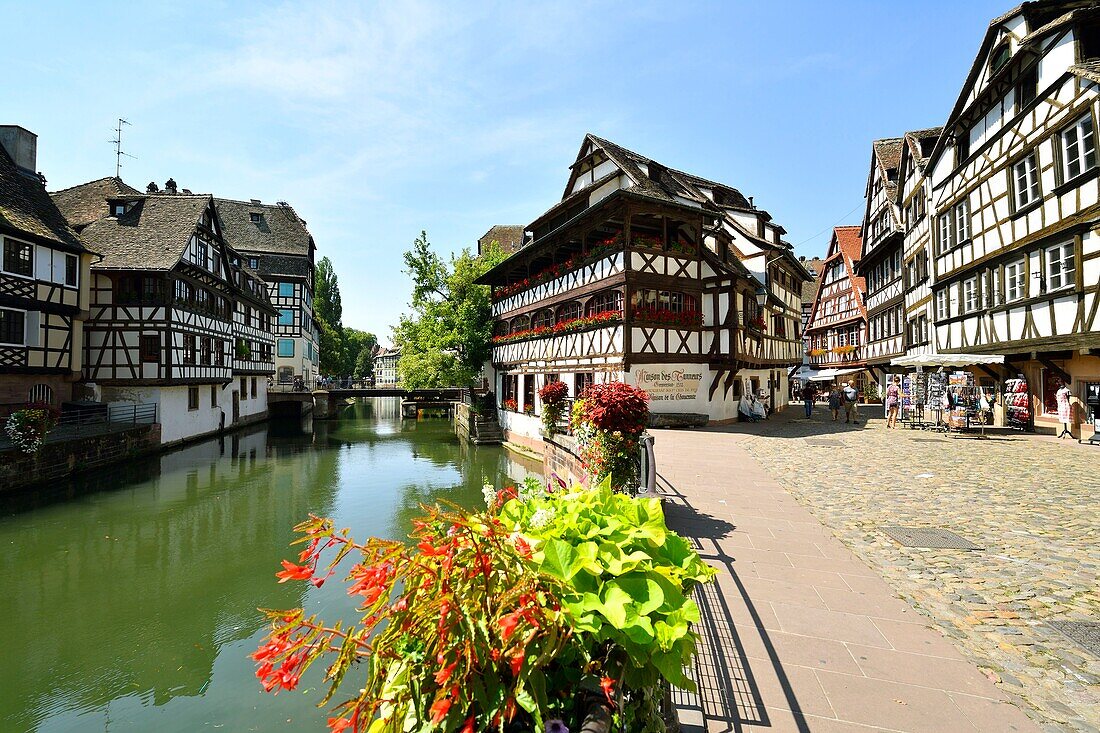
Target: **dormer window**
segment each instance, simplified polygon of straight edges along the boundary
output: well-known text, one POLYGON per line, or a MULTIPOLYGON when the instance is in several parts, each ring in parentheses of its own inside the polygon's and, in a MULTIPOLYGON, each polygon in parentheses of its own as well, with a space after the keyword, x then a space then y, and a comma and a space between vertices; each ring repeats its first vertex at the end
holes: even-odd
POLYGON ((996 73, 1008 63, 1011 53, 1008 40, 1007 39, 997 46, 991 54, 989 63, 991 75, 996 73))
POLYGON ((262 222, 262 214, 255 212, 250 212, 249 217, 250 215, 250 221, 257 224, 262 222))
POLYGON ((123 216, 126 212, 126 204, 113 204, 113 216, 118 217, 123 216))

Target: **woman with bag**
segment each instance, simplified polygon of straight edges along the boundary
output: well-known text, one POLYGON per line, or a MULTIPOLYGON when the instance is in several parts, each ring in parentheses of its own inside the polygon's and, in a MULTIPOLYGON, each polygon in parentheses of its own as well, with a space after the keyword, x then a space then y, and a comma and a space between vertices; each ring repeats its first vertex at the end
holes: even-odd
POLYGON ((896 428, 896 424, 901 402, 902 393, 901 386, 901 380, 899 376, 894 376, 893 381, 887 386, 886 393, 886 405, 888 417, 887 428, 896 428))

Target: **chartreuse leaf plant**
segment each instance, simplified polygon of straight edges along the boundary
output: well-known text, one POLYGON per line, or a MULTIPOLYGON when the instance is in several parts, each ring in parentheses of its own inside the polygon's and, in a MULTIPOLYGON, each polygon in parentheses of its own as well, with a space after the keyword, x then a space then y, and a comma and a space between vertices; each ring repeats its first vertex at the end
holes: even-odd
POLYGON ((296 527, 304 548, 295 563, 284 559, 279 579, 323 585, 346 557, 353 563, 346 577, 349 592, 359 603, 360 618, 352 625, 328 624, 301 609, 265 612, 271 621, 271 631, 254 655, 258 675, 266 691, 295 688, 303 671, 323 659, 328 690, 318 705, 326 705, 346 684, 359 692, 334 705, 329 730, 376 733, 580 730, 584 689, 615 707, 620 731, 664 731, 657 708, 659 680, 691 689, 681 668, 690 661, 697 639, 690 626, 700 615, 688 592, 694 584, 710 580, 715 574, 681 538, 666 528, 659 501, 614 494, 606 482, 594 490, 507 489, 487 496, 488 511, 432 507, 416 522, 408 543, 373 538, 361 545, 327 519, 312 517, 296 527))

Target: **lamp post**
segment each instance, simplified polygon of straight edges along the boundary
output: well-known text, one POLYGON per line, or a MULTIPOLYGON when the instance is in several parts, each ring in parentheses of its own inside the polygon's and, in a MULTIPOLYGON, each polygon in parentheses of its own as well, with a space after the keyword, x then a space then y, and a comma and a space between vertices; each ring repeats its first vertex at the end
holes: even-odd
POLYGON ((767 302, 768 290, 763 286, 759 286, 756 290, 756 299, 759 306, 762 311, 767 302))

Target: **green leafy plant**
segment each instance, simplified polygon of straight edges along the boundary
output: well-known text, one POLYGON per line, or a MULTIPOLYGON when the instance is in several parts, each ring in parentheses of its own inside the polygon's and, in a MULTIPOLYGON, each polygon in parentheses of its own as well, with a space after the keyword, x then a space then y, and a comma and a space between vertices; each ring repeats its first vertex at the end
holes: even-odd
POLYGON ((639 470, 638 441, 647 424, 649 413, 647 392, 624 383, 614 382, 588 385, 574 404, 571 419, 571 427, 580 449, 580 456, 585 467, 597 483, 609 476, 614 489, 619 490, 636 484, 639 470))
POLYGON ((568 394, 568 387, 563 381, 552 381, 539 390, 539 396, 543 406, 542 415, 543 428, 546 436, 551 437, 557 430, 557 425, 564 412, 566 398, 568 394))
POLYGON ((40 450, 48 434, 56 425, 59 417, 56 409, 44 404, 36 404, 14 412, 9 416, 5 424, 5 431, 15 446, 24 453, 35 454, 40 450))

